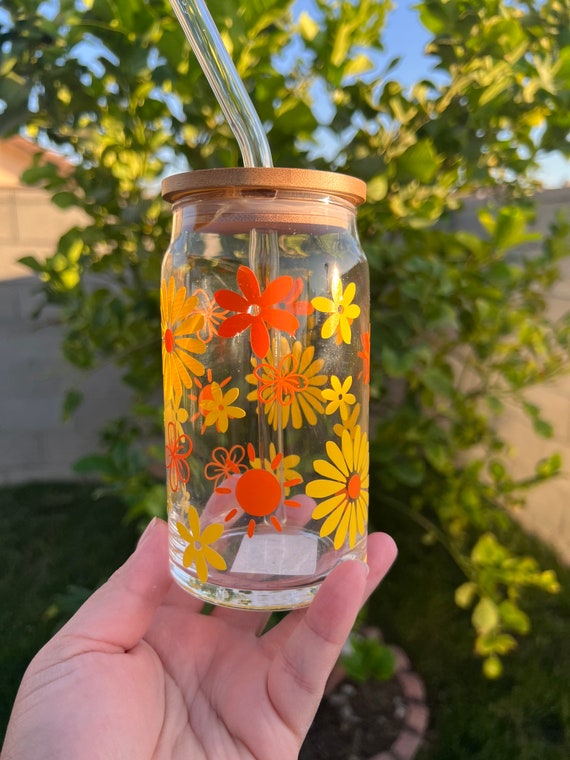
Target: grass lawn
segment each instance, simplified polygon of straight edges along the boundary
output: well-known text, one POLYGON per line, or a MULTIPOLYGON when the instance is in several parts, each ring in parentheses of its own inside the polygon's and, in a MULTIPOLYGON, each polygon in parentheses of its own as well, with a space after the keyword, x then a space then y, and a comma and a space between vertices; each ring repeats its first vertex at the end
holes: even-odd
MULTIPOLYGON (((556 567, 563 587, 560 595, 527 594, 534 630, 522 641, 517 652, 505 660, 505 676, 496 682, 486 681, 481 674, 480 661, 473 656, 468 614, 453 605, 453 588, 462 580, 457 569, 440 546, 423 547, 418 529, 394 510, 373 506, 376 524, 396 536, 400 550, 399 558, 382 588, 374 595, 370 608, 370 621, 383 629, 387 642, 401 644, 425 682, 432 713, 429 743, 417 760, 568 760, 570 751, 570 569, 561 567, 546 548, 514 528, 509 538, 510 544, 538 555, 545 567, 556 567)), ((111 500, 92 501, 89 487, 65 484, 50 484, 0 489, 0 554, 5 564, 0 584, 0 733, 2 737, 20 678, 32 656, 54 630, 54 620, 47 611, 63 604, 58 597, 72 586, 94 589, 130 552, 137 538, 134 529, 122 525, 123 509, 111 500)))
POLYGON ((421 532, 407 519, 386 507, 382 513, 376 508, 377 524, 395 536, 399 546, 399 558, 382 587, 373 597, 371 613, 375 623, 382 628, 387 642, 400 644, 407 652, 415 669, 424 679, 432 715, 428 747, 420 753, 418 760, 567 760, 570 756, 570 568, 562 566, 545 546, 514 527, 508 537, 508 545, 537 557, 544 568, 555 568, 563 589, 556 596, 529 590, 526 597, 533 627, 530 634, 522 638, 516 651, 504 659, 504 674, 498 681, 488 681, 481 675, 481 660, 472 655, 473 641, 469 628, 470 611, 461 611, 453 602, 453 589, 463 581, 459 570, 440 546, 425 547, 420 542, 421 532))
POLYGON ((0 489, 0 554, 3 564, 3 571, 0 577, 0 738, 1 742, 18 685, 26 667, 33 655, 53 633, 57 622, 49 613, 62 604, 58 597, 72 586, 86 589, 94 589, 129 555, 136 541, 135 531, 122 525, 123 509, 112 500, 104 499, 94 501, 91 497, 92 487, 64 484, 34 485, 0 489))

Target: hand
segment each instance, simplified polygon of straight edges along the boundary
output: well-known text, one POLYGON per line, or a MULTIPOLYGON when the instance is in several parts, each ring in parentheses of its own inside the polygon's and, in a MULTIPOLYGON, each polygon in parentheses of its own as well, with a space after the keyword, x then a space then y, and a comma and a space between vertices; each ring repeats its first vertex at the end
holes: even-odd
POLYGON ((7 731, 2 760, 132 760, 223 759, 290 760, 296 758, 322 696, 326 681, 362 604, 388 570, 396 555, 395 543, 383 533, 368 537, 368 571, 363 562, 345 561, 328 576, 310 607, 292 612, 262 636, 269 614, 216 607, 210 615, 200 615, 202 603, 177 587, 170 578, 167 562, 167 525, 157 519, 150 524, 133 555, 89 600, 35 657, 23 678, 7 731))

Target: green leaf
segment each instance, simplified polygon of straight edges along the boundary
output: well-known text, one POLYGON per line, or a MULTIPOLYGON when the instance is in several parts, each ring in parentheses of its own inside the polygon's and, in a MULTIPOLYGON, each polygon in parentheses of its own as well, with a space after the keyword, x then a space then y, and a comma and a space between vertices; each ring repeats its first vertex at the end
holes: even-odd
POLYGON ((377 175, 370 180, 367 184, 367 200, 370 202, 377 202, 383 200, 386 196, 388 189, 388 181, 386 175, 377 175))
POLYGON ((301 35, 306 41, 311 42, 319 32, 319 26, 305 10, 299 15, 298 28, 301 35))
POLYGON ((360 53, 346 63, 342 74, 347 77, 357 76, 371 70, 374 64, 370 61, 369 57, 362 53, 360 53))
POLYGON ((503 666, 499 657, 494 655, 485 659, 483 663, 483 672, 486 678, 491 680, 495 680, 499 678, 502 674, 503 670, 503 666))
POLYGON ((18 259, 18 263, 19 263, 37 273, 44 272, 44 265, 40 262, 33 256, 26 256, 18 259))
POLYGON ((508 557, 508 552, 504 547, 500 545, 496 537, 490 533, 485 533, 477 541, 471 553, 471 559, 474 564, 483 566, 488 565, 499 565, 508 557))
POLYGON ((459 586, 455 591, 455 602, 461 609, 468 609, 471 605, 477 591, 477 585, 472 582, 467 582, 459 586))
POLYGON ((421 463, 410 458, 396 457, 391 462, 391 470, 396 479, 403 484, 414 487, 419 485, 424 481, 425 471, 421 463))
POLYGON ((495 629, 499 623, 499 611, 496 604, 488 597, 482 597, 475 607, 472 616, 472 624, 479 633, 486 634, 495 629))
POLYGON ((79 205, 77 196, 73 192, 63 191, 57 193, 53 195, 51 199, 52 203, 62 209, 66 209, 74 206, 79 205))
POLYGON ((527 614, 522 610, 513 602, 509 600, 505 600, 499 604, 500 617, 504 627, 517 633, 522 634, 526 634, 530 629, 530 620, 527 614))
POLYGON ((73 466, 74 471, 79 474, 89 474, 93 473, 112 474, 114 470, 112 463, 109 457, 104 455, 98 455, 94 454, 83 457, 76 461, 73 466))
POLYGON ((431 140, 425 138, 418 141, 404 152, 397 160, 398 168, 404 175, 408 175, 422 183, 429 183, 434 180, 443 160, 437 154, 431 140))
POLYGON ((75 389, 71 389, 66 392, 64 399, 62 412, 63 420, 68 421, 82 402, 84 397, 83 393, 75 389))
POLYGON ((445 10, 445 6, 438 2, 422 2, 417 6, 419 9, 419 17, 421 22, 426 28, 429 31, 436 36, 447 31, 448 27, 448 19, 445 10))

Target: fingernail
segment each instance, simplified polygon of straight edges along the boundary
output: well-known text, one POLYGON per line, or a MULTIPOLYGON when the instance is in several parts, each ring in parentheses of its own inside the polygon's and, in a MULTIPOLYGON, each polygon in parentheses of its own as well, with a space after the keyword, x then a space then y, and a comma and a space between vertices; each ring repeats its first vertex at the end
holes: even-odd
POLYGON ((157 517, 153 517, 145 529, 140 538, 137 544, 137 549, 141 547, 148 539, 155 527, 157 522, 157 517))

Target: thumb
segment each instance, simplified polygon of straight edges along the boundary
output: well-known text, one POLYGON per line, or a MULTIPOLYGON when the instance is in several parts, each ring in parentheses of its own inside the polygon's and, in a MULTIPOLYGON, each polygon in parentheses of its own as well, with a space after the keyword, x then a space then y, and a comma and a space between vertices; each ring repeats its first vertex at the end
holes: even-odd
POLYGON ((126 651, 132 648, 142 639, 148 628, 156 610, 164 598, 172 582, 168 567, 167 527, 164 521, 154 518, 144 532, 134 553, 85 603, 54 638, 88 639, 90 650, 108 651, 114 649, 126 651))

